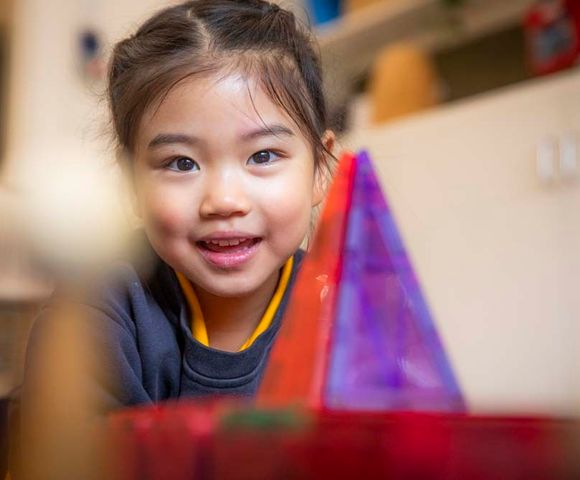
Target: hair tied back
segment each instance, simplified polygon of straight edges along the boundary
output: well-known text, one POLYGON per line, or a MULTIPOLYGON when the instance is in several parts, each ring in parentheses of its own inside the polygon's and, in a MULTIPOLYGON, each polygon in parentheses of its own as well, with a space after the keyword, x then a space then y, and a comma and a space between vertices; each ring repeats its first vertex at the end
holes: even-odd
POLYGON ((277 4, 269 2, 269 11, 274 14, 275 14, 279 13, 281 9, 280 8, 277 4))

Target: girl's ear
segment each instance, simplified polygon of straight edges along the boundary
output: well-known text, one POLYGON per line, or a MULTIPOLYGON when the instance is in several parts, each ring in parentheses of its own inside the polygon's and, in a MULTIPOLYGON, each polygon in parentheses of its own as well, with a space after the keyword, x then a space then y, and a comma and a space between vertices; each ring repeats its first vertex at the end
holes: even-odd
POLYGON ((326 192, 330 178, 328 169, 323 167, 329 163, 329 156, 332 154, 336 138, 334 132, 330 130, 326 130, 322 136, 321 141, 325 149, 322 154, 323 158, 318 159, 317 165, 319 166, 315 170, 315 174, 313 187, 312 204, 313 207, 318 206, 323 200, 325 198, 326 192))

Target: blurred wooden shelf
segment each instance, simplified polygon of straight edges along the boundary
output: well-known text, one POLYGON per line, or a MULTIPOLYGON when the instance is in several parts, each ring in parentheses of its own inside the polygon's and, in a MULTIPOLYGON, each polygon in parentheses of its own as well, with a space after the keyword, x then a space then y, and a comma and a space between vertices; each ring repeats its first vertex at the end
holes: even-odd
POLYGON ((377 53, 385 46, 393 42, 406 41, 413 42, 426 49, 434 51, 454 46, 516 24, 521 21, 533 0, 468 0, 464 6, 453 9, 444 7, 441 0, 383 0, 383 1, 347 15, 320 27, 317 31, 330 101, 343 100, 350 94, 350 88, 370 67, 377 53))

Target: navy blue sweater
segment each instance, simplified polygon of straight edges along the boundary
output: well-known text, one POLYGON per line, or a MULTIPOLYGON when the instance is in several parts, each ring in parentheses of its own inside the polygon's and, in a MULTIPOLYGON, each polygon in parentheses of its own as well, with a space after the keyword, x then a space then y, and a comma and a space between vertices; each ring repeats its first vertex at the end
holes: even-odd
MULTIPOLYGON (((105 408, 110 409, 123 406, 147 404, 171 398, 224 394, 242 396, 253 396, 257 390, 274 340, 279 329, 304 252, 299 250, 295 255, 293 270, 281 303, 269 328, 246 350, 233 353, 216 350, 201 344, 192 337, 190 326, 190 312, 174 271, 157 257, 150 275, 145 276, 129 263, 121 264, 96 299, 87 305, 92 335, 98 348, 99 374, 95 374, 93 385, 105 408), (114 382, 103 380, 112 377, 114 382)), ((42 314, 31 336, 28 359, 29 367, 34 363, 34 348, 38 341, 43 341, 42 314)))

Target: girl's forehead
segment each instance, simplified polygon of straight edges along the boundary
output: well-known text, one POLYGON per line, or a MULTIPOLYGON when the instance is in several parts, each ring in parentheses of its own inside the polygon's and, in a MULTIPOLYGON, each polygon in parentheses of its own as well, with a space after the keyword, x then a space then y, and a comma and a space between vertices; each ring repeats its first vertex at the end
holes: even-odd
POLYGON ((258 82, 251 78, 235 73, 225 75, 221 74, 193 76, 181 82, 164 95, 159 103, 149 108, 142 119, 139 131, 141 140, 156 134, 159 129, 191 128, 200 129, 222 126, 224 130, 253 128, 271 124, 282 125, 292 130, 295 134, 299 134, 298 128, 284 110, 271 99, 258 82))

